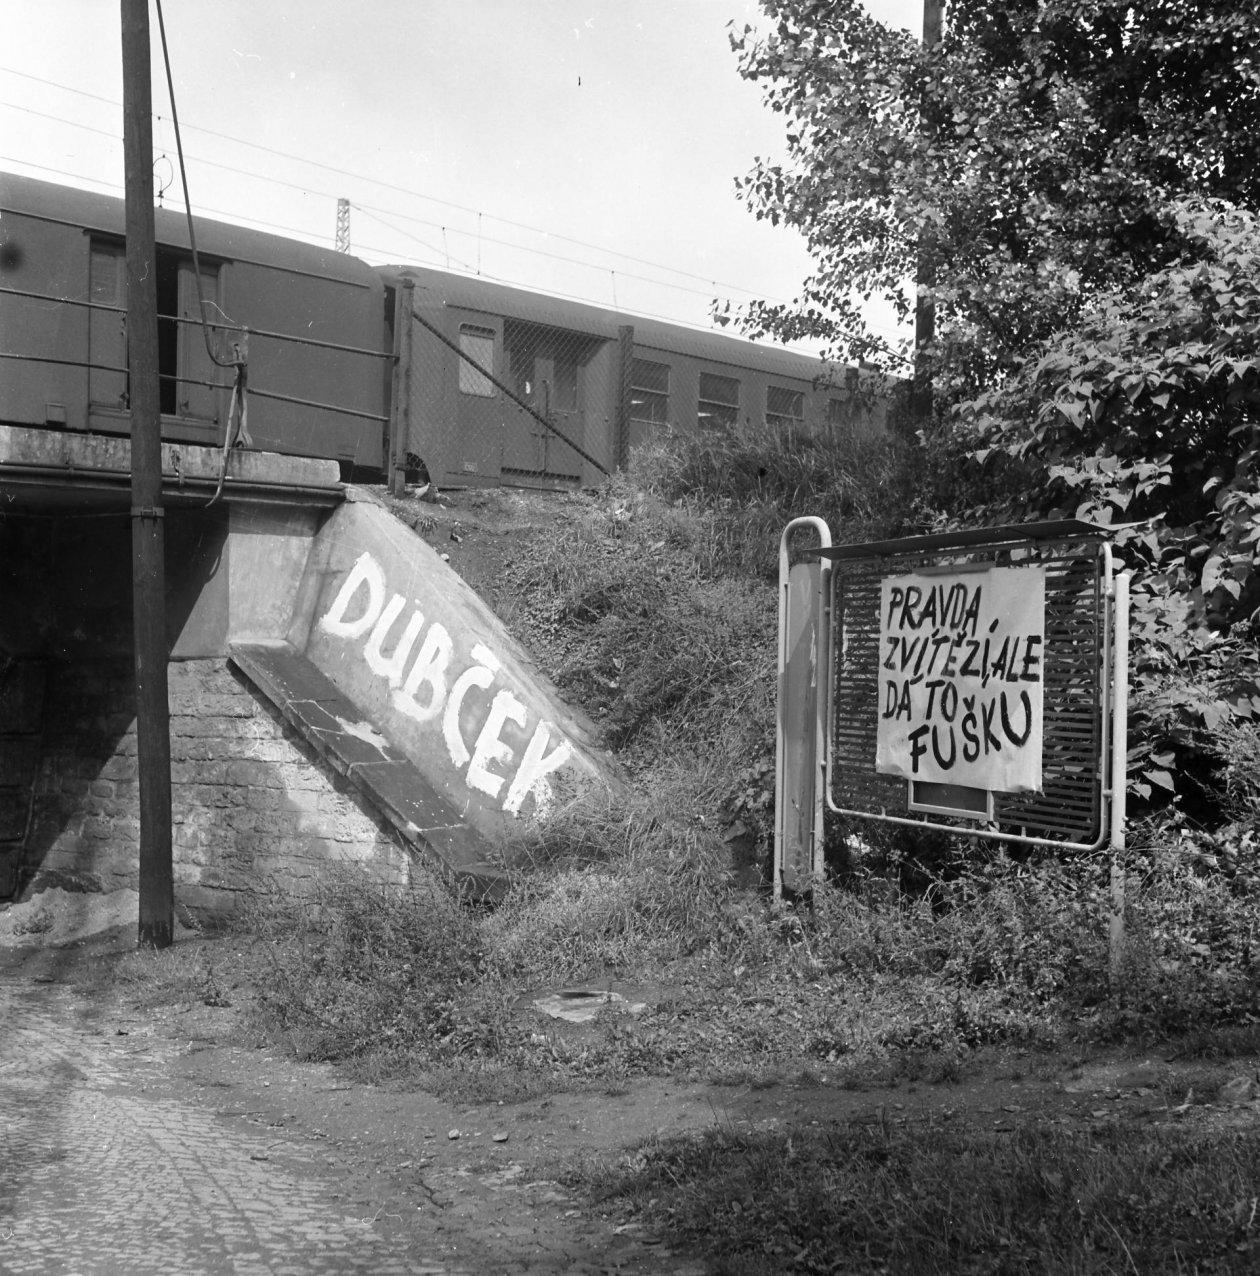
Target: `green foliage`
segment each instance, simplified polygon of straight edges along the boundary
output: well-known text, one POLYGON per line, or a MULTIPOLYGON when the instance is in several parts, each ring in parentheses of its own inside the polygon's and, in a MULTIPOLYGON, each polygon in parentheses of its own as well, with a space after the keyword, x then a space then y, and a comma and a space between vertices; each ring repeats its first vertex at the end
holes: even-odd
MULTIPOLYGON (((377 887, 357 876, 334 882, 306 903, 276 898, 247 920, 262 938, 251 961, 265 1028, 300 1053, 420 1074, 449 1094, 503 1097, 654 1072, 757 1080, 803 1070, 854 1086, 878 1075, 949 1076, 972 1049, 988 1045, 1038 1046, 1070 1034, 1165 1037, 1248 1027, 1256 1016, 1256 816, 1260 752, 1254 733, 1220 722, 1222 767, 1202 782, 1230 823, 1210 830, 1183 823, 1144 830, 1128 869, 1131 958, 1122 989, 1107 986, 1108 871, 1104 859, 1012 861, 996 848, 855 843, 845 873, 815 887, 812 910, 797 911, 737 886, 733 850, 768 853, 773 777, 775 597, 744 521, 791 481, 850 500, 854 521, 882 513, 855 473, 827 474, 838 453, 802 448, 762 474, 729 441, 671 439, 644 462, 655 490, 636 489, 626 478, 565 503, 563 520, 523 537, 504 578, 510 620, 544 666, 612 730, 639 796, 625 802, 569 806, 504 847, 513 886, 493 914, 466 913, 419 875, 411 889, 377 887), (637 1017, 603 1016, 577 1039, 538 1026, 526 993, 612 979, 672 989, 637 1017)), ((876 447, 869 462, 875 487, 888 454, 876 447)), ((756 433, 745 444, 763 458, 773 445, 756 433)), ((1173 766, 1157 749, 1143 765, 1173 766)))
POLYGON ((1122 0, 961 0, 948 6, 944 37, 931 49, 870 19, 857 1, 765 0, 771 31, 734 37, 744 76, 766 86, 767 103, 786 117, 791 163, 785 168, 761 163, 743 187, 751 208, 806 233, 817 268, 796 306, 755 306, 745 320, 757 332, 828 337, 840 357, 879 354, 888 366, 897 356, 864 333, 859 298, 882 293, 908 317, 917 293, 935 306, 936 340, 917 354, 934 390, 935 423, 925 429, 924 516, 969 524, 1076 515, 1111 526, 1134 578, 1134 782, 1138 796, 1155 803, 1177 797, 1207 815, 1216 774, 1228 761, 1215 740, 1222 725, 1260 716, 1258 445, 1260 441, 1260 173, 1248 149, 1260 123, 1260 80, 1250 34, 1255 14, 1235 0, 1171 0, 1139 7, 1122 0))
POLYGON ((824 517, 837 538, 855 542, 897 536, 911 516, 920 479, 918 454, 894 432, 875 424, 850 429, 836 436, 793 435, 762 423, 739 425, 726 430, 663 433, 635 452, 629 479, 662 500, 684 507, 690 517, 711 528, 715 543, 733 546, 709 559, 710 571, 777 576, 779 538, 786 521, 801 514, 824 517))
POLYGON ((1127 867, 1128 945, 1120 991, 1107 1005, 1099 1007, 1094 1028, 1098 1035, 1124 1037, 1138 1032, 1163 1038, 1176 1037, 1208 1026, 1260 1025, 1260 878, 1257 874, 1255 830, 1238 823, 1214 832, 1184 828, 1165 829, 1157 845, 1135 853, 1127 867))
POLYGON ((883 1114, 879 1123, 848 1121, 826 1128, 745 1131, 729 1126, 652 1142, 615 1166, 587 1171, 586 1186, 603 1204, 618 1203, 675 1242, 705 1254, 714 1271, 725 1273, 938 1273, 1199 1272, 1240 1273, 1254 1270, 1258 1232, 1255 1211, 1260 1138, 1252 1131, 1225 1140, 1176 1129, 1120 1127, 1085 1132, 1048 1126, 989 1132, 935 1121, 909 1122, 883 1114))
POLYGON ((614 496, 590 505, 577 523, 524 549, 510 567, 519 595, 531 599, 519 622, 543 654, 550 677, 598 718, 610 744, 617 749, 654 749, 661 736, 714 740, 742 722, 763 721, 773 684, 773 596, 760 582, 703 572, 692 531, 647 500, 614 496))
POLYGON ((485 950, 474 919, 436 883, 420 877, 409 887, 384 884, 347 872, 328 876, 310 899, 274 895, 253 902, 242 922, 256 933, 263 965, 256 973, 257 1004, 266 1030, 287 1039, 297 1054, 314 1059, 343 1059, 384 1052, 463 1050, 483 1034, 469 1005, 484 970, 485 950))
POLYGON ((816 269, 794 306, 754 306, 747 317, 757 332, 830 338, 841 357, 894 357, 862 324, 860 298, 882 294, 908 317, 916 279, 936 306, 938 386, 947 396, 981 387, 1077 318, 1095 294, 1131 284, 1179 256, 1179 239, 1162 215, 1169 202, 1186 194, 1212 195, 1254 206, 1260 186, 1250 149, 1260 118, 1250 7, 1225 0, 1176 0, 1136 7, 1124 0, 1015 0, 961 0, 948 6, 943 40, 932 49, 873 20, 856 0, 762 0, 771 27, 764 37, 748 28, 733 37, 743 77, 764 86, 766 102, 785 118, 789 165, 759 163, 742 188, 756 215, 797 228, 807 239, 816 269))
POLYGON ((977 442, 980 461, 995 455, 1025 468, 1027 513, 1066 513, 1117 527, 1117 539, 1135 563, 1157 573, 1165 591, 1186 596, 1195 619, 1211 619, 1218 627, 1239 615, 1239 601, 1260 602, 1260 586, 1253 582, 1260 528, 1256 460, 1260 434, 1260 217, 1231 207, 1198 203, 1176 205, 1169 218, 1194 253, 1148 277, 1139 290, 1115 291, 1099 298, 1073 327, 1045 343, 1042 355, 963 407, 961 416, 977 442))
POLYGON ((533 830, 513 849, 514 885, 506 900, 483 925, 496 968, 504 978, 527 982, 589 979, 643 973, 707 947, 721 927, 722 910, 732 891, 725 850, 713 827, 677 815, 712 802, 702 773, 691 777, 657 778, 657 790, 650 799, 574 807, 533 830))
POLYGON ((1141 742, 1133 756, 1141 793, 1173 788, 1174 763, 1183 769, 1217 753, 1212 744, 1224 722, 1260 716, 1260 671, 1253 620, 1260 597, 1260 518, 1256 461, 1260 435, 1260 217, 1225 206, 1186 202, 1173 209, 1172 220, 1193 254, 1151 275, 1138 291, 1115 292, 1097 300, 1074 327, 1045 343, 1042 355, 959 409, 960 428, 977 446, 973 456, 991 473, 1020 475, 1005 503, 990 502, 983 512, 988 517, 1079 517, 1114 527, 1113 537, 1137 575, 1134 586, 1134 700, 1141 742))

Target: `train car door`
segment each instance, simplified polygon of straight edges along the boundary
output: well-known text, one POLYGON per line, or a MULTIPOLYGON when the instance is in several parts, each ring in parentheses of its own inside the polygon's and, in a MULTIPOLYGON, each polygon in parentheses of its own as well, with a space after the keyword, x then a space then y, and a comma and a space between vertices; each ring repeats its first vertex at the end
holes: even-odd
POLYGON ((582 459, 566 439, 585 448, 585 414, 583 408, 583 369, 593 344, 590 338, 536 325, 506 322, 504 332, 509 378, 516 393, 533 411, 519 410, 505 422, 503 480, 554 486, 570 486, 582 482, 582 459))
POLYGON ((502 321, 494 316, 475 311, 456 311, 455 339, 460 354, 451 356, 455 374, 450 380, 456 401, 455 411, 449 419, 453 428, 448 431, 441 464, 435 471, 433 459, 422 457, 435 475, 444 475, 449 483, 498 482, 502 455, 503 417, 513 409, 497 385, 502 379, 502 321))
MULTIPOLYGON (((190 260, 159 247, 157 257, 159 396, 163 438, 213 445, 217 443, 225 373, 210 360, 199 321, 196 281, 190 260)), ((97 242, 91 246, 88 392, 90 425, 95 429, 125 433, 130 429, 126 329, 127 282, 125 248, 114 244, 97 242)), ((202 291, 211 323, 218 315, 219 272, 216 266, 202 267, 202 291)), ((221 343, 222 330, 212 330, 212 339, 221 343)))
MULTIPOLYGON (((175 379, 163 381, 163 413, 206 424, 217 424, 219 417, 220 384, 224 376, 209 356, 198 310, 198 289, 192 263, 176 260, 171 263, 177 284, 173 293, 176 357, 168 362, 168 373, 173 370, 175 379)), ((203 268, 201 275, 201 296, 205 303, 206 321, 211 325, 220 313, 218 302, 218 272, 203 268)), ((210 337, 215 346, 224 345, 222 329, 210 328, 210 337)), ((159 258, 159 277, 163 265, 159 258)), ((208 441, 215 442, 218 432, 208 441)), ((165 308, 159 303, 159 313, 165 308)))

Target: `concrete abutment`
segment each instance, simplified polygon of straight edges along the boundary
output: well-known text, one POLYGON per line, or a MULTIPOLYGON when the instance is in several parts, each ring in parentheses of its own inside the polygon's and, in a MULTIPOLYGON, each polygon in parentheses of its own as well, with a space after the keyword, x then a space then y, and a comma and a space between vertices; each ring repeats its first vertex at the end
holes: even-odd
MULTIPOLYGON (((339 484, 335 465, 260 454, 234 454, 223 501, 207 504, 214 468, 207 449, 164 445, 173 859, 177 906, 187 920, 207 923, 231 911, 242 894, 268 885, 290 892, 308 891, 332 864, 349 862, 381 880, 405 882, 419 863, 484 889, 495 844, 522 820, 545 819, 549 809, 594 785, 617 786, 616 768, 599 747, 594 726, 566 705, 492 613, 430 547, 371 498, 339 484), (203 491, 189 490, 189 474, 204 476, 203 491)), ((0 494, 17 493, 0 525, 0 901, 54 887, 91 893, 135 889, 138 879, 139 818, 131 629, 131 566, 126 443, 0 427, 0 494)))

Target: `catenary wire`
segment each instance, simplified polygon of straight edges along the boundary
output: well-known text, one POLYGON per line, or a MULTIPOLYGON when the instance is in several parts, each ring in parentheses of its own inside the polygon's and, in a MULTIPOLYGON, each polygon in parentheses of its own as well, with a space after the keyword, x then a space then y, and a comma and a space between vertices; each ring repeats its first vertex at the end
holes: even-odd
MULTIPOLYGON (((340 178, 367 183, 415 199, 427 201, 480 217, 485 216, 502 224, 650 267, 654 269, 708 283, 727 291, 750 292, 741 286, 712 280, 707 276, 627 253, 617 249, 561 234, 527 223, 503 217, 378 179, 347 171, 336 166, 281 150, 198 125, 186 125, 190 130, 335 174, 340 178)), ((79 94, 116 107, 120 105, 111 99, 8 67, 0 66, 0 72, 22 77, 70 93, 79 94)), ((209 160, 197 160, 245 176, 337 199, 330 192, 311 192, 309 188, 209 160)), ((75 127, 75 121, 61 120, 75 127)))

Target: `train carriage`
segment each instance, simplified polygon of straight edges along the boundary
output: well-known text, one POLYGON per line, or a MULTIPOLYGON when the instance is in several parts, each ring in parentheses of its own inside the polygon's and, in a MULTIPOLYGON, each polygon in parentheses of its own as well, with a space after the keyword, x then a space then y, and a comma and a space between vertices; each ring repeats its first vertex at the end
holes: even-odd
MULTIPOLYGON (((338 460, 344 480, 389 482, 418 457, 440 486, 509 484, 561 488, 590 484, 625 462, 632 450, 661 428, 704 431, 765 422, 787 434, 824 432, 882 423, 887 401, 855 393, 857 374, 797 353, 425 267, 372 267, 351 255, 198 217, 195 222, 201 278, 195 273, 188 224, 184 214, 158 208, 156 218, 162 438, 217 447, 224 441, 240 364, 246 369, 247 445, 260 450, 338 460)), ((110 434, 129 432, 123 200, 0 173, 0 424, 110 434)))
POLYGON ((856 370, 829 369, 818 358, 539 294, 485 280, 407 265, 384 270, 390 290, 410 281, 416 325, 412 329, 412 379, 406 450, 422 457, 438 483, 507 483, 554 487, 588 482, 625 461, 631 451, 660 429, 713 430, 764 422, 787 433, 833 433, 862 424, 881 428, 887 405, 859 392, 856 370))
MULTIPOLYGON (((385 413, 383 368, 393 355, 384 343, 383 282, 376 272, 356 258, 261 232, 198 218, 195 225, 201 278, 198 290, 186 216, 158 208, 155 219, 161 423, 163 439, 208 445, 222 444, 238 356, 248 363, 248 436, 258 449, 337 459, 346 474, 379 474, 384 464, 385 413), (210 332, 208 344, 198 316, 199 300, 210 332)), ((0 423, 114 434, 129 432, 124 201, 41 181, 0 174, 0 423)))

